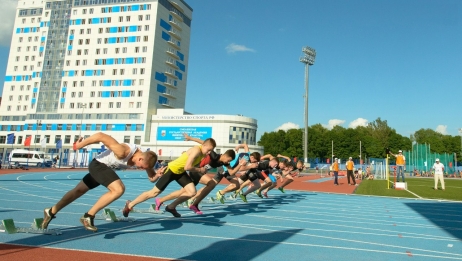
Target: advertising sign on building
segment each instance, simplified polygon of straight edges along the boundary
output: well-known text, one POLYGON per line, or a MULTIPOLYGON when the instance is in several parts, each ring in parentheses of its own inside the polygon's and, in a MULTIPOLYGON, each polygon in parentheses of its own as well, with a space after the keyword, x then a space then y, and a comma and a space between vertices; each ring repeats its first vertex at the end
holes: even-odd
POLYGON ((212 137, 212 127, 167 127, 159 126, 157 130, 157 141, 184 141, 183 132, 194 138, 197 138, 203 140, 207 139, 212 137))

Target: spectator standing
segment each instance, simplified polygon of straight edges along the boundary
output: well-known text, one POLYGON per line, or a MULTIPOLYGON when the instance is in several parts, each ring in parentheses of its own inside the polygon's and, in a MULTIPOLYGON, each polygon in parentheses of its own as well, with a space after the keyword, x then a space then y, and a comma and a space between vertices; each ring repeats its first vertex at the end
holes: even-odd
POLYGON ((355 179, 353 171, 354 169, 354 163, 351 156, 349 159, 346 164, 347 172, 347 177, 348 185, 351 185, 350 180, 350 176, 354 185, 356 186, 357 185, 355 179))
POLYGON ((441 182, 442 191, 443 190, 445 190, 444 175, 444 165, 441 163, 440 163, 438 158, 436 158, 435 162, 432 168, 434 171, 434 175, 435 185, 434 189, 437 190, 438 190, 438 180, 442 181, 441 182))
POLYGON ((336 157, 332 165, 332 169, 334 174, 334 185, 338 186, 339 185, 338 182, 338 170, 339 172, 338 160, 336 157))
POLYGON ((405 164, 405 157, 402 153, 402 150, 399 150, 398 154, 394 154, 390 152, 392 156, 396 157, 396 166, 397 182, 399 182, 400 176, 401 174, 402 178, 402 182, 405 182, 404 172, 405 164))

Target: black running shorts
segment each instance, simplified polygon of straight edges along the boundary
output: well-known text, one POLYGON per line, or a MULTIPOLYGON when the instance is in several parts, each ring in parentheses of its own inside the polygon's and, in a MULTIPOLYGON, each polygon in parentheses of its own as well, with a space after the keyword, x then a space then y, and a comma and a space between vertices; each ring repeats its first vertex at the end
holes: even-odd
POLYGON ((109 167, 105 164, 100 162, 93 158, 89 166, 89 172, 82 180, 86 186, 90 189, 92 189, 100 185, 102 185, 106 187, 113 182, 121 178, 116 174, 114 170, 109 167))
POLYGON ((200 180, 204 174, 197 172, 189 172, 189 175, 193 182, 196 187, 197 185, 198 183, 199 185, 200 180))
POLYGON ((170 169, 167 169, 167 170, 157 182, 155 186, 161 191, 164 191, 167 186, 173 181, 175 180, 178 184, 184 187, 190 183, 194 183, 193 182, 190 176, 185 172, 178 174, 173 173, 170 169))
POLYGON ((217 183, 220 183, 223 178, 225 178, 229 181, 230 181, 235 177, 237 176, 233 175, 230 175, 227 171, 223 173, 221 173, 217 172, 213 178, 217 183))

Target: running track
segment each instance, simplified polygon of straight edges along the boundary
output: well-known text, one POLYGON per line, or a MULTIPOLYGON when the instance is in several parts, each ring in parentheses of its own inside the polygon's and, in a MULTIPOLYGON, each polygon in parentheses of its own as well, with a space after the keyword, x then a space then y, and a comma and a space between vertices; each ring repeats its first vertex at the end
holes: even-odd
MULTIPOLYGON (((101 187, 91 191, 61 211, 48 227, 61 229, 63 234, 59 236, 24 234, 8 235, 0 232, 0 243, 0 258, 4 260, 62 260, 64 254, 72 260, 102 259, 105 254, 114 254, 110 260, 149 260, 153 257, 171 260, 334 260, 462 260, 462 204, 455 203, 375 197, 295 191, 288 191, 284 194, 276 190, 271 191, 269 200, 250 195, 248 205, 239 201, 228 201, 226 205, 202 204, 203 215, 196 215, 187 209, 179 207, 182 218, 174 218, 168 213, 163 215, 134 213, 129 216, 137 218, 134 223, 123 222, 111 223, 100 220, 94 220, 99 230, 96 234, 84 230, 78 219, 106 189, 101 187), (42 248, 47 248, 45 253, 59 253, 58 259, 43 255, 42 248), (43 247, 39 249, 30 249, 23 246, 43 247)), ((81 179, 86 172, 80 171, 24 173, 0 176, 0 219, 14 218, 16 226, 29 227, 34 217, 42 217, 43 209, 52 205, 81 179)), ((109 207, 114 210, 121 209, 126 199, 133 199, 141 192, 152 188, 153 184, 147 181, 145 173, 140 171, 119 172, 126 186, 126 193, 109 207)), ((173 182, 163 196, 179 187, 173 182)), ((147 209, 151 201, 137 206, 147 209)))

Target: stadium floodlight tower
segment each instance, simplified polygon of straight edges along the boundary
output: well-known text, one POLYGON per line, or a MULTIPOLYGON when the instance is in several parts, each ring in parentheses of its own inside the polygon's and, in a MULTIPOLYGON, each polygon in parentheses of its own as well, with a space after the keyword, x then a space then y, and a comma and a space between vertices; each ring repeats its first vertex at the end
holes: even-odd
POLYGON ((303 56, 300 57, 300 62, 304 63, 305 65, 305 93, 304 97, 305 103, 305 119, 304 126, 305 124, 304 139, 303 138, 304 145, 304 162, 306 166, 308 163, 308 93, 309 71, 309 66, 313 65, 315 60, 316 54, 316 50, 310 47, 306 46, 302 48, 303 56))

